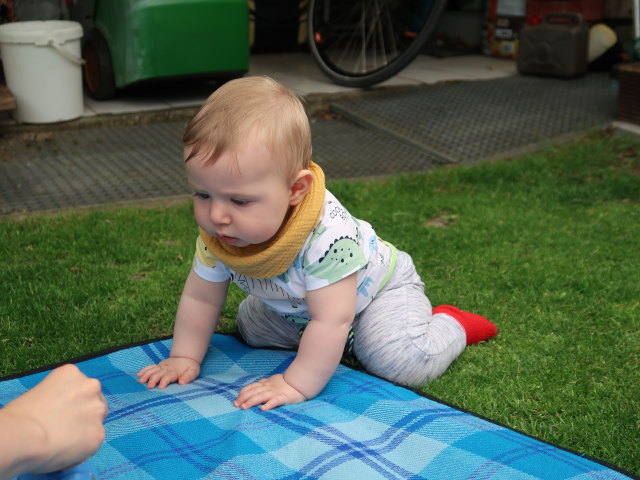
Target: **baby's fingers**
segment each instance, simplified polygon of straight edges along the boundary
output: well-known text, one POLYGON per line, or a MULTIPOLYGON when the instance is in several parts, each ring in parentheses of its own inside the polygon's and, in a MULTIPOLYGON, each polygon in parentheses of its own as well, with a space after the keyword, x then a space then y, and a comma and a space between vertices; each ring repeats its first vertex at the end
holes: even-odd
POLYGON ((234 402, 234 406, 239 407, 244 403, 258 392, 264 390, 264 386, 262 385, 265 379, 255 382, 248 385, 241 389, 236 400, 234 402))
POLYGON ((147 388, 152 389, 157 386, 161 389, 165 388, 171 383, 176 381, 178 377, 176 372, 169 370, 159 368, 155 371, 149 372, 145 382, 141 381, 145 378, 141 378, 140 383, 147 383, 147 388))
POLYGON ((237 407, 243 409, 248 409, 266 402, 270 399, 270 392, 262 390, 260 391, 255 391, 251 393, 240 396, 238 398, 234 404, 237 407))
POLYGON ((262 407, 260 408, 262 411, 266 411, 283 405, 287 404, 285 395, 276 395, 264 403, 262 407))
POLYGON ((157 365, 151 365, 146 367, 136 374, 139 378, 138 383, 147 383, 152 375, 158 371, 158 369, 157 365))
POLYGON ((165 372, 161 377, 157 385, 159 389, 163 389, 167 387, 168 385, 177 381, 178 380, 178 376, 176 372, 171 371, 169 372, 165 372))
POLYGON ((185 385, 190 383, 197 378, 199 374, 199 370, 192 368, 190 368, 185 372, 177 378, 179 385, 185 385))
POLYGON ((157 368, 157 365, 148 365, 140 370, 136 375, 139 377, 142 377, 152 371, 157 368))
POLYGON ((246 409, 263 404, 260 410, 267 410, 286 404, 286 396, 270 387, 266 381, 262 380, 261 381, 251 384, 241 390, 238 397, 234 403, 234 406, 242 409, 246 409))

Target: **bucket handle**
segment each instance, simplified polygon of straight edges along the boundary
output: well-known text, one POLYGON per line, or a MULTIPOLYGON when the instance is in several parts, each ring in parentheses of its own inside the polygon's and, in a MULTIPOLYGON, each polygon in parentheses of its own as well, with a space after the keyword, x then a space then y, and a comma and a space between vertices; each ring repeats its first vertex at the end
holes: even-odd
POLYGON ((81 66, 85 63, 84 59, 77 57, 65 49, 59 44, 52 39, 47 42, 47 45, 52 47, 58 51, 62 55, 70 61, 76 65, 81 66))

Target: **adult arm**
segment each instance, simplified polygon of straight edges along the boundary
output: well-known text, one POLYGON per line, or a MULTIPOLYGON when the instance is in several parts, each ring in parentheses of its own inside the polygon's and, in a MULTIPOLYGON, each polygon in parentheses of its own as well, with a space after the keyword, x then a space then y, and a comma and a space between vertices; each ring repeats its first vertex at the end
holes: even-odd
POLYGON ((98 380, 88 378, 74 365, 69 364, 55 369, 36 386, 8 404, 0 410, 0 480, 8 479, 23 473, 43 473, 59 470, 82 462, 95 453, 105 438, 103 421, 107 414, 108 409, 98 380))

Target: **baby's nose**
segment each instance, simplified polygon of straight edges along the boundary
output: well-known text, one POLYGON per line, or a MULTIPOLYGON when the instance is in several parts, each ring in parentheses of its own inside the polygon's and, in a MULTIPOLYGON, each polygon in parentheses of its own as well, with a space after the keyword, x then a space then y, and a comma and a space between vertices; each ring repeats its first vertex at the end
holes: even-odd
POLYGON ((222 224, 229 223, 230 219, 226 209, 222 203, 223 202, 219 202, 213 201, 215 202, 211 202, 210 211, 209 213, 211 221, 216 224, 222 224))

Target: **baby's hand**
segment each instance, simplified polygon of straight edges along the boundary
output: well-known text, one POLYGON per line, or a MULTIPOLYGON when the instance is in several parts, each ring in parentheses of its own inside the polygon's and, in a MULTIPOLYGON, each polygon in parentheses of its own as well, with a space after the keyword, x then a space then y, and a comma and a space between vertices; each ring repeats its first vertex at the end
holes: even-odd
POLYGON ((234 406, 244 409, 250 408, 257 405, 262 404, 261 410, 265 411, 282 405, 300 403, 307 400, 304 396, 285 381, 283 374, 277 374, 246 386, 240 392, 234 404, 234 406))
POLYGON ((160 390, 166 387, 171 383, 177 382, 181 385, 188 384, 198 377, 200 370, 200 364, 193 359, 181 357, 173 357, 165 360, 156 365, 151 365, 144 368, 136 374, 140 378, 138 383, 147 383, 147 388, 152 389, 157 385, 160 390))

